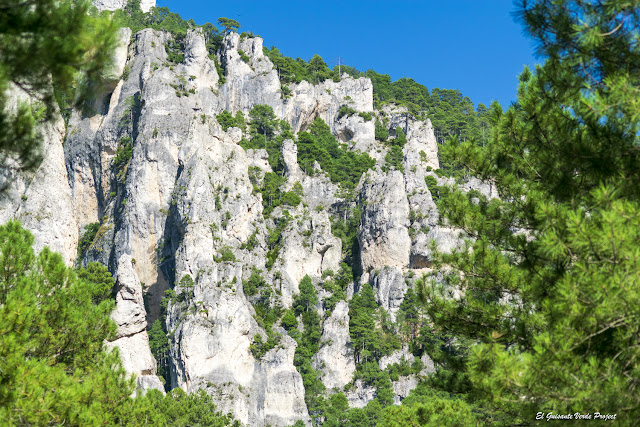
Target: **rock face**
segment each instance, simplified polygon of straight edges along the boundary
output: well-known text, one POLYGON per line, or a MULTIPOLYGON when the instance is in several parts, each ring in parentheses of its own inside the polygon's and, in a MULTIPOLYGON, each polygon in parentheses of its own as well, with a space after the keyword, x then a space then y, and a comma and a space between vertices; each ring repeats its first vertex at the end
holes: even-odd
MULTIPOLYGON (((233 127, 223 130, 215 117, 225 110, 247 114, 257 104, 271 105, 277 118, 289 123, 294 133, 306 130, 317 117, 322 118, 347 149, 365 151, 382 164, 387 148, 375 140, 374 121, 355 113, 338 117, 341 106, 374 115, 372 81, 343 75, 340 81, 290 83, 290 96, 282 97, 283 87, 271 61, 264 55, 260 38, 226 34, 220 51, 211 56, 201 30, 190 30, 184 40, 184 61, 171 64, 164 45, 172 35, 148 29, 134 35, 123 29, 112 69, 105 71, 106 83, 90 111, 74 111, 66 129, 61 116, 43 128, 46 158, 36 173, 16 175, 5 193, 0 193, 0 221, 17 218, 35 234, 37 250, 47 245, 62 253, 68 264, 105 263, 117 279, 116 309, 112 317, 118 325, 117 339, 108 346, 119 348, 126 371, 137 375, 139 390, 162 389, 146 330, 157 318, 163 321, 170 338, 170 386, 189 391, 206 389, 222 412, 230 412, 242 423, 253 426, 310 424, 302 378, 293 363, 297 344, 277 322, 272 330, 282 335, 278 344, 259 357, 252 350, 267 333, 253 305, 257 297, 245 294, 244 284, 258 271, 269 291, 266 302, 284 309, 291 307, 305 274, 317 287, 341 270, 345 252, 352 249, 359 281, 348 286, 347 298, 365 282, 371 283, 378 303, 394 317, 410 284, 408 270, 429 268, 429 239, 457 244, 457 232, 438 226, 438 213, 425 180, 439 164, 432 123, 409 117, 403 109, 384 109, 392 130, 399 125, 408 131, 403 154, 404 172, 377 167, 365 174, 349 198, 316 164, 313 177, 299 167, 297 144, 289 138, 282 143, 282 192, 297 191, 303 200, 298 206, 280 206, 273 209, 254 186, 272 169, 266 149, 242 149, 248 129, 233 127), (349 221, 348 212, 360 212, 356 243, 345 248, 337 230, 349 221), (76 261, 78 239, 88 224, 97 224, 99 229, 88 250, 76 261), (169 290, 166 316, 161 309, 163 296, 169 290)), ((353 381, 355 362, 349 332, 349 303, 339 301, 330 315, 317 306, 323 320, 320 351, 311 360, 330 394, 353 381)), ((347 396, 351 406, 362 407, 375 397, 375 389, 357 381, 347 396)), ((398 403, 416 383, 413 376, 394 384, 398 403)), ((124 7, 124 0, 94 2, 100 10, 124 7)), ((143 11, 155 5, 155 1, 142 1, 143 11)), ((481 185, 471 181, 469 190, 481 185)))
POLYGON ((400 171, 393 171, 388 174, 369 172, 362 190, 361 195, 365 203, 360 224, 357 235, 361 251, 361 267, 363 272, 367 272, 374 268, 382 266, 402 267, 408 267, 411 243, 408 231, 409 221, 409 204, 407 198, 403 176, 400 171))
POLYGON ((346 301, 340 301, 334 309, 330 317, 324 322, 321 340, 321 347, 319 351, 315 356, 313 366, 322 372, 322 381, 326 388, 330 390, 336 388, 340 389, 350 382, 356 369, 355 365, 354 354, 349 333, 349 309, 346 301))
MULTIPOLYGON (((93 4, 99 11, 106 10, 112 11, 118 9, 123 9, 127 4, 127 0, 93 0, 93 4)), ((149 12, 151 8, 156 6, 156 0, 140 0, 140 7, 143 12, 149 12)))
MULTIPOLYGON (((43 160, 39 168, 34 172, 23 174, 14 174, 7 170, 0 170, 0 186, 5 188, 0 193, 0 223, 4 223, 11 219, 18 219, 25 228, 31 231, 34 236, 34 249, 38 252, 46 246, 57 252, 61 253, 66 263, 71 264, 76 258, 78 238, 78 222, 73 208, 72 195, 68 180, 63 149, 65 133, 64 120, 57 114, 53 121, 42 126, 39 130, 43 137, 43 160)), ((12 98, 16 103, 9 108, 16 108, 18 102, 32 102, 16 90, 11 90, 12 98)))
POLYGON ((388 311, 393 321, 395 321, 395 314, 398 310, 404 298, 404 295, 409 286, 405 279, 401 270, 397 267, 384 267, 383 269, 377 270, 370 275, 369 282, 374 290, 377 301, 384 309, 388 311))
POLYGON ((132 374, 136 376, 138 386, 144 392, 149 389, 156 389, 164 393, 164 388, 161 381, 156 375, 156 362, 149 348, 149 340, 146 328, 147 324, 143 298, 142 287, 133 269, 132 258, 127 255, 122 255, 118 261, 116 308, 111 317, 117 325, 117 331, 116 340, 107 344, 108 347, 117 347, 125 369, 128 374, 132 374))

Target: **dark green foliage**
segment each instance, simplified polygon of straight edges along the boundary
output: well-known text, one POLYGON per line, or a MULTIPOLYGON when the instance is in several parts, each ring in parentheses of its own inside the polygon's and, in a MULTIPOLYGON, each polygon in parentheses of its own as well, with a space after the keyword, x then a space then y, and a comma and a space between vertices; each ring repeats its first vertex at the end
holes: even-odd
POLYGON ((387 140, 389 136, 388 131, 386 127, 383 123, 378 120, 376 120, 375 125, 375 139, 383 142, 387 140))
POLYGON ((143 397, 139 397, 134 400, 135 404, 130 405, 125 424, 135 426, 182 426, 205 427, 241 427, 240 423, 229 415, 224 415, 220 412, 216 412, 216 407, 213 403, 211 397, 203 389, 187 394, 179 387, 174 389, 164 397, 158 390, 151 390, 143 397))
POLYGON ((278 127, 278 122, 271 106, 267 105, 255 105, 249 113, 250 127, 250 132, 252 136, 261 135, 271 138, 275 135, 275 132, 278 127))
POLYGON ((293 139, 294 137, 290 130, 290 126, 286 122, 277 120, 272 108, 267 105, 255 105, 249 113, 251 141, 242 140, 239 144, 245 149, 266 149, 269 155, 269 162, 275 174, 283 171, 284 165, 282 158, 282 144, 285 139, 293 139), (279 129, 280 132, 276 137, 279 129))
POLYGON ((282 233, 291 221, 291 217, 288 211, 284 210, 281 217, 274 219, 276 226, 270 230, 267 242, 267 246, 268 248, 266 265, 267 269, 271 269, 277 258, 283 243, 282 233))
POLYGON ((308 132, 301 132, 298 136, 298 161, 302 169, 312 176, 314 172, 313 167, 314 161, 318 161, 323 171, 327 173, 333 182, 338 183, 348 189, 353 189, 364 172, 375 165, 375 160, 371 159, 366 153, 355 153, 347 150, 339 144, 337 140, 331 133, 330 129, 321 118, 316 118, 310 127, 308 132))
POLYGON ((157 363, 157 374, 164 380, 165 384, 169 384, 169 344, 167 336, 162 323, 159 319, 156 319, 148 333, 149 337, 149 343, 150 349, 157 363))
POLYGON ((246 296, 253 296, 257 294, 260 289, 266 287, 266 283, 261 275, 261 271, 254 267, 253 266, 252 272, 248 280, 243 281, 243 291, 246 296))
POLYGON ((241 58, 245 63, 250 64, 250 57, 243 51, 239 49, 238 52, 241 58))
POLYGON ((315 306, 318 302, 318 298, 312 282, 309 276, 305 275, 299 285, 300 294, 296 298, 294 302, 295 310, 297 314, 301 314, 304 312, 308 312, 310 309, 315 311, 315 306))
POLYGON ((97 88, 101 88, 103 77, 102 68, 109 63, 116 43, 116 26, 108 20, 88 14, 91 1, 65 1, 43 0, 35 2, 3 1, 0 22, 0 102, 0 168, 6 176, 12 172, 35 169, 42 160, 41 144, 42 136, 36 129, 37 124, 51 121, 60 107, 67 123, 72 106, 88 106, 97 88), (18 101, 15 109, 8 106, 10 101, 8 87, 10 83, 16 84, 31 101, 18 101))
POLYGON ((421 313, 419 311, 419 302, 416 294, 412 288, 409 288, 406 292, 403 300, 396 315, 398 324, 401 325, 400 331, 403 337, 403 341, 408 342, 414 342, 418 335, 418 332, 422 319, 421 313))
POLYGON ((133 149, 132 138, 128 137, 121 138, 116 151, 116 155, 113 161, 113 165, 114 169, 118 172, 122 171, 128 164, 131 159, 133 155, 133 149))
MULTIPOLYGON (((142 12, 140 8, 140 2, 136 0, 129 0, 127 6, 123 9, 119 9, 113 12, 113 19, 120 27, 129 27, 134 34, 143 29, 150 28, 171 33, 176 41, 183 43, 184 39, 188 30, 196 28, 194 21, 182 19, 179 14, 172 12, 166 7, 153 7, 149 13, 142 12)), ((211 35, 212 30, 217 31, 211 24, 204 24, 205 38, 211 35)))
POLYGON ((245 249, 251 251, 257 246, 259 245, 259 242, 257 236, 257 231, 256 231, 250 235, 246 242, 242 243, 240 247, 240 249, 245 249))
POLYGON ((100 228, 100 223, 91 223, 85 226, 85 230, 80 239, 78 243, 78 259, 82 259, 84 255, 93 242, 100 228))
POLYGON ((437 179, 430 175, 426 175, 428 176, 425 176, 425 182, 430 191, 434 192, 433 191, 437 186, 438 188, 438 184, 437 179))
POLYGON ((527 69, 521 74, 517 101, 506 111, 491 109, 492 135, 485 147, 458 139, 442 150, 497 187, 502 200, 474 200, 459 190, 440 191, 439 211, 450 225, 464 229, 470 238, 466 246, 450 254, 434 253, 435 268, 453 268, 438 284, 423 283, 425 308, 437 328, 474 342, 467 361, 457 372, 468 374, 474 397, 512 425, 530 421, 538 411, 561 413, 589 412, 596 401, 601 413, 614 413, 626 421, 640 419, 640 397, 637 392, 638 381, 640 318, 638 310, 640 258, 638 253, 640 206, 640 154, 639 147, 640 107, 636 94, 640 89, 640 21, 636 5, 614 0, 594 2, 540 0, 520 3, 519 16, 528 32, 534 36, 546 61, 533 72, 527 69), (465 295, 456 301, 445 294, 453 286, 465 295))
POLYGON ((365 122, 367 122, 373 120, 373 117, 371 113, 364 112, 360 112, 358 115, 363 118, 365 122))
POLYGON ((231 127, 236 127, 236 120, 231 113, 226 110, 224 110, 224 111, 217 115, 216 118, 218 122, 221 126, 222 128, 225 132, 231 127))
POLYGON ((398 126, 395 130, 395 135, 394 139, 389 142, 394 146, 398 146, 401 148, 403 148, 407 141, 406 136, 402 128, 398 126))
POLYGON ((180 281, 177 287, 180 291, 175 298, 174 301, 179 303, 186 302, 188 306, 192 300, 194 295, 193 291, 195 284, 191 275, 187 274, 187 275, 183 276, 180 281))
POLYGON ((285 330, 290 331, 298 327, 298 322, 295 315, 293 310, 288 310, 282 319, 281 324, 284 329, 285 327, 285 330))
POLYGON ((172 63, 177 64, 181 64, 184 60, 184 36, 176 36, 176 37, 165 42, 165 47, 167 54, 167 60, 172 63))
POLYGON ((0 332, 0 359, 2 363, 2 374, 0 384, 0 419, 11 425, 44 425, 63 424, 76 425, 117 424, 122 414, 120 406, 126 407, 132 390, 132 383, 126 379, 117 354, 104 352, 103 341, 115 338, 116 327, 109 316, 114 308, 114 302, 109 298, 104 298, 105 288, 111 281, 105 279, 103 270, 94 267, 82 273, 83 280, 72 270, 65 267, 62 257, 45 247, 37 256, 32 252, 33 236, 16 222, 11 221, 0 228, 0 332), (91 282, 95 277, 100 283, 91 282))
POLYGON ((361 218, 361 208, 356 205, 351 209, 347 210, 343 213, 331 218, 332 234, 341 239, 343 251, 344 259, 346 263, 341 270, 343 272, 345 267, 351 271, 355 261, 355 257, 358 255, 359 245, 356 234, 361 218))
POLYGON ((349 116, 357 114, 357 111, 345 105, 341 107, 338 111, 337 120, 339 120, 343 117, 345 116, 349 117, 349 116))
POLYGON ((404 400, 400 406, 390 405, 384 409, 378 426, 383 427, 427 426, 431 427, 448 426, 473 426, 478 425, 479 421, 473 410, 474 408, 463 400, 456 398, 452 398, 448 393, 434 392, 419 385, 418 392, 414 390, 411 395, 404 400))
POLYGON ((241 26, 239 22, 235 20, 224 17, 220 17, 217 21, 220 26, 223 27, 225 32, 237 32, 237 31, 241 26))
POLYGON ((402 163, 403 159, 403 155, 402 148, 398 145, 393 145, 386 154, 385 159, 385 165, 384 170, 387 171, 392 167, 402 172, 405 170, 402 163))
POLYGON ((273 46, 270 48, 263 48, 265 54, 273 63, 279 73, 281 84, 294 83, 298 83, 305 80, 313 84, 320 83, 328 79, 332 79, 337 80, 337 70, 330 70, 319 55, 315 55, 310 59, 308 63, 300 58, 294 59, 283 56, 279 50, 273 46))
POLYGON ((93 296, 93 303, 97 305, 106 300, 110 299, 115 288, 115 282, 111 274, 105 266, 97 262, 91 262, 86 267, 77 269, 76 271, 77 277, 93 285, 93 288, 91 292, 93 296))
MULTIPOLYGON (((293 304, 295 313, 302 316, 302 321, 304 328, 304 333, 300 335, 296 329, 289 328, 288 332, 298 343, 294 357, 294 363, 302 377, 305 388, 305 401, 309 409, 310 415, 315 418, 320 416, 324 407, 324 399, 322 395, 325 389, 316 371, 311 365, 312 356, 318 352, 321 335, 321 320, 315 308, 318 298, 313 284, 309 276, 305 275, 299 286, 300 292, 296 297, 293 304)), ((290 318, 294 317, 292 312, 288 323, 293 324, 290 318)))
POLYGON ((256 334, 250 347, 253 356, 258 359, 262 358, 267 352, 275 347, 280 341, 281 335, 272 331, 273 325, 283 316, 283 309, 279 306, 272 306, 270 302, 273 292, 270 286, 264 280, 260 274, 260 270, 254 268, 248 281, 243 283, 245 294, 251 296, 250 300, 256 312, 255 318, 257 322, 266 332, 267 336, 267 340, 265 342, 260 334, 256 334))
POLYGON ((288 191, 290 192, 285 192, 281 194, 280 200, 280 204, 285 205, 292 206, 296 206, 300 204, 302 200, 301 197, 294 192, 292 191, 288 191))
POLYGON ((214 256, 214 261, 218 263, 223 262, 235 262, 237 261, 232 249, 231 247, 225 246, 220 251, 218 256, 214 256))
POLYGON ((349 317, 350 315, 349 329, 357 361, 360 362, 365 362, 370 359, 374 352, 379 351, 375 321, 375 313, 378 307, 371 286, 366 282, 357 294, 351 300, 349 306, 349 317))
POLYGON ((285 193, 280 190, 280 186, 284 184, 287 179, 282 176, 273 172, 269 172, 264 175, 262 186, 258 187, 257 190, 261 193, 264 207, 264 215, 269 216, 274 209, 282 204, 292 204, 297 201, 294 205, 300 204, 300 198, 294 193, 289 194, 290 192, 285 193), (284 203, 283 196, 287 193, 286 201, 291 203, 284 203))
POLYGON ((346 300, 346 296, 345 289, 341 284, 334 280, 330 280, 322 283, 322 288, 330 293, 331 295, 323 300, 323 306, 326 311, 325 314, 325 318, 331 315, 331 313, 339 301, 346 300))
POLYGON ((262 338, 263 337, 259 333, 255 335, 252 343, 250 346, 250 350, 253 356, 257 359, 261 359, 265 354, 276 346, 279 342, 281 338, 281 334, 274 334, 270 327, 267 331, 267 340, 265 343, 262 338))

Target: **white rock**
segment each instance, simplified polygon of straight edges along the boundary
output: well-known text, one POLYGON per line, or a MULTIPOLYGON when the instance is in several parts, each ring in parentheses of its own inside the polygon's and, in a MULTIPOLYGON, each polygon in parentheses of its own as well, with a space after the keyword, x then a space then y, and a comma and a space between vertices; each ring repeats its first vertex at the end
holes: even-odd
POLYGON ((364 184, 361 194, 365 204, 357 234, 361 250, 361 261, 362 271, 389 266, 403 268, 408 266, 411 244, 411 240, 408 232, 409 218, 409 205, 406 194, 403 176, 400 171, 393 171, 388 174, 377 173, 369 171, 368 182, 364 184))
POLYGON ((342 388, 351 381, 355 368, 354 352, 351 343, 349 331, 349 311, 348 304, 344 301, 339 301, 335 307, 329 318, 324 321, 319 353, 315 355, 313 363, 314 368, 320 370, 322 382, 328 390, 335 388, 342 388))

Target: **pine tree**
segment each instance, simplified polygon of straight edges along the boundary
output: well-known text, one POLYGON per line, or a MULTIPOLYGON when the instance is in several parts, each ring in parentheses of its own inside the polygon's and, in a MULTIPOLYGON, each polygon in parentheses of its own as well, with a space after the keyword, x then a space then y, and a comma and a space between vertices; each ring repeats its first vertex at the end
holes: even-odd
POLYGON ((133 389, 121 366, 117 352, 104 352, 103 341, 115 338, 115 326, 109 316, 114 307, 113 299, 105 298, 105 290, 113 284, 100 267, 92 266, 77 275, 73 270, 66 268, 60 255, 45 248, 36 257, 31 247, 34 238, 15 221, 0 227, 0 285, 2 290, 0 304, 0 418, 11 425, 16 423, 35 425, 64 424, 81 425, 112 424, 118 419, 121 408, 126 406, 133 389))
POLYGON ((476 144, 453 139, 444 150, 448 158, 456 158, 482 178, 496 184, 502 200, 480 199, 479 204, 455 188, 442 192, 439 207, 446 220, 465 231, 469 239, 464 248, 449 255, 437 253, 435 267, 449 269, 442 284, 424 282, 421 288, 428 313, 438 327, 482 343, 472 348, 467 367, 476 394, 515 422, 534 419, 536 411, 563 413, 587 412, 616 413, 626 421, 640 419, 640 395, 636 392, 640 381, 640 311, 640 253, 636 244, 640 239, 640 142, 637 134, 640 127, 640 13, 634 3, 619 1, 537 0, 521 2, 518 17, 539 44, 539 53, 547 58, 544 64, 521 74, 517 102, 504 112, 494 104, 491 109, 493 124, 491 138, 484 149, 476 144), (460 289, 464 297, 453 299, 450 288, 460 289))
POLYGON ((359 363, 366 362, 368 358, 372 355, 372 350, 379 346, 375 320, 377 306, 371 285, 365 283, 358 294, 354 295, 349 304, 349 330, 354 348, 356 359, 359 363))
POLYGON ((40 150, 41 138, 37 130, 36 124, 51 121, 58 108, 66 110, 72 105, 86 100, 90 93, 90 87, 79 83, 89 81, 93 85, 99 85, 102 78, 102 70, 111 60, 111 53, 115 43, 115 25, 107 19, 99 19, 88 14, 90 0, 41 0, 37 2, 10 0, 3 2, 0 12, 0 83, 0 167, 15 170, 32 169, 38 165, 42 157, 40 150), (8 108, 10 97, 27 97, 29 101, 20 102, 16 111, 8 108))

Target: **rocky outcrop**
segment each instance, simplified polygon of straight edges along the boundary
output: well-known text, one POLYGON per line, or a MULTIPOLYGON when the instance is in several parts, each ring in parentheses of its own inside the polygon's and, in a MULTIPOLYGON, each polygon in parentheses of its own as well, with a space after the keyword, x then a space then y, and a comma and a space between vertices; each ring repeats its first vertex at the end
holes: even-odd
POLYGON ((353 386, 346 394, 350 409, 351 408, 363 408, 371 401, 375 398, 376 388, 369 385, 365 383, 361 379, 356 380, 353 386))
POLYGON ((371 273, 369 277, 369 281, 374 291, 377 301, 390 315, 392 321, 395 321, 395 314, 398 310, 404 298, 405 293, 410 286, 405 279, 401 270, 397 267, 385 267, 371 273))
MULTIPOLYGON (((127 4, 127 0, 93 0, 93 4, 99 11, 106 10, 112 11, 118 9, 123 9, 127 4)), ((140 0, 140 7, 143 12, 149 12, 151 8, 156 6, 156 0, 140 0)))
MULTIPOLYGON (((205 388, 222 412, 230 412, 247 426, 310 424, 302 378, 293 363, 296 344, 277 323, 272 327, 283 338, 259 359, 250 348, 258 336, 267 336, 243 287, 254 270, 262 276, 271 306, 290 307, 306 274, 318 285, 327 271, 338 272, 344 255, 342 240, 334 235, 337 218, 347 224, 348 212, 362 209, 353 256, 363 273, 360 283, 372 283, 378 303, 394 317, 408 286, 405 277, 408 268, 428 268, 428 240, 451 238, 437 222, 437 211, 425 179, 438 166, 432 125, 394 110, 387 111, 390 126, 405 126, 408 140, 403 152, 403 171, 372 169, 355 189, 356 199, 346 197, 315 162, 313 173, 300 169, 296 142, 289 139, 282 143, 285 182, 279 190, 300 192, 303 202, 297 206, 279 206, 268 216, 263 214, 269 203, 255 187, 272 169, 265 149, 244 150, 240 145, 247 129, 232 127, 224 131, 215 118, 224 110, 248 113, 255 105, 266 104, 296 132, 305 131, 317 117, 324 119, 337 137, 350 150, 362 150, 382 162, 387 149, 374 139, 374 120, 366 119, 373 110, 373 87, 369 79, 343 76, 340 81, 290 83, 290 96, 284 96, 278 73, 263 52, 261 38, 227 34, 217 58, 212 59, 201 30, 190 30, 184 40, 184 61, 172 64, 164 47, 172 35, 148 29, 134 35, 123 29, 113 67, 105 72, 106 83, 90 109, 72 113, 63 147, 64 123, 60 117, 45 128, 45 160, 37 173, 17 177, 0 201, 0 221, 18 217, 35 234, 37 250, 45 245, 63 253, 67 264, 75 261, 79 230, 91 223, 99 223, 99 231, 79 264, 100 261, 117 275, 117 305, 113 317, 118 325, 117 339, 108 345, 118 348, 127 371, 138 376, 138 389, 162 388, 149 347, 146 327, 162 316, 160 307, 165 291, 171 289, 165 325, 170 338, 170 385, 190 392, 205 388), (357 111, 337 118, 342 106, 357 111), (287 225, 280 227, 279 218, 287 217, 287 225)), ((348 304, 341 300, 322 325, 321 348, 312 361, 329 392, 350 384, 356 367, 350 342, 348 304)), ((357 381, 347 395, 352 406, 362 407, 375 397, 375 389, 357 381)), ((408 377, 393 385, 398 399, 405 397, 416 379, 408 377)), ((95 2, 102 10, 123 7, 119 1, 95 2)), ((142 1, 146 9, 155 3, 142 1)))
POLYGON ((361 194, 363 208, 360 225, 358 229, 357 236, 361 251, 361 267, 363 272, 368 272, 372 269, 387 266, 403 268, 408 266, 411 246, 411 240, 408 232, 409 220, 409 205, 405 190, 404 177, 400 171, 393 171, 387 174, 371 171, 367 173, 361 194))
POLYGON ((339 301, 328 319, 324 320, 322 335, 320 342, 321 346, 319 352, 315 355, 313 364, 314 368, 321 372, 321 379, 323 383, 328 390, 337 389, 341 389, 350 382, 355 371, 355 366, 354 351, 352 347, 349 331, 349 309, 346 301, 339 301))
MULTIPOLYGON (((38 252, 47 246, 54 251, 61 253, 66 264, 71 265, 76 258, 78 238, 78 223, 73 207, 71 190, 69 186, 63 150, 65 127, 62 117, 57 113, 52 121, 40 126, 38 130, 43 138, 42 148, 43 160, 35 172, 15 173, 9 168, 0 168, 0 224, 12 219, 21 221, 22 225, 34 235, 34 250, 38 252)), ((10 91, 13 102, 8 110, 16 110, 19 102, 29 103, 33 101, 28 99, 18 89, 10 91)))
POLYGON ((142 287, 134 271, 131 257, 123 254, 118 261, 116 308, 111 316, 117 326, 117 332, 115 341, 107 343, 108 348, 118 348, 125 372, 136 376, 139 387, 144 393, 149 389, 156 389, 164 393, 164 388, 161 381, 156 375, 156 362, 150 350, 148 335, 146 329, 147 324, 143 298, 142 287))
POLYGON ((331 233, 331 226, 328 214, 324 211, 311 211, 305 208, 298 208, 293 220, 283 233, 284 244, 280 251, 280 255, 273 267, 282 273, 283 279, 280 289, 282 295, 281 302, 288 308, 293 300, 293 295, 298 293, 298 285, 305 275, 317 278, 321 277, 324 271, 338 271, 342 257, 342 241, 331 233))

